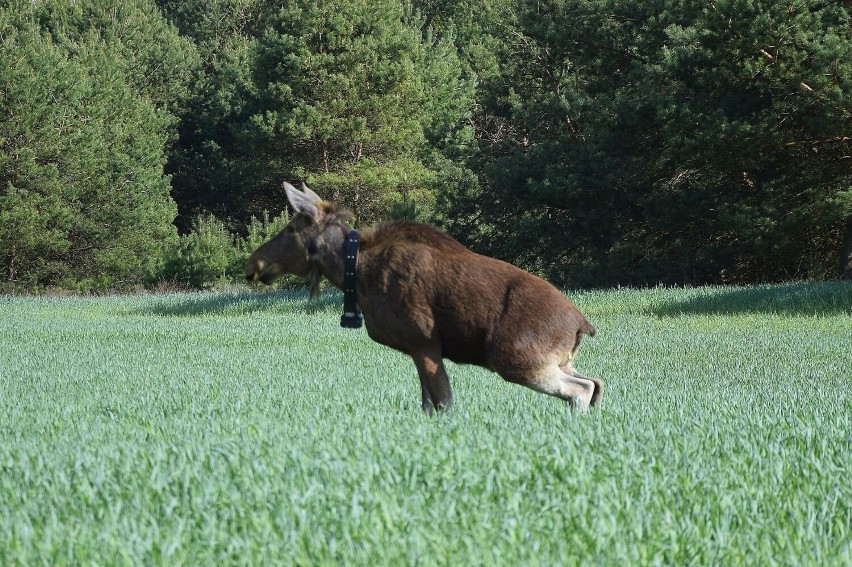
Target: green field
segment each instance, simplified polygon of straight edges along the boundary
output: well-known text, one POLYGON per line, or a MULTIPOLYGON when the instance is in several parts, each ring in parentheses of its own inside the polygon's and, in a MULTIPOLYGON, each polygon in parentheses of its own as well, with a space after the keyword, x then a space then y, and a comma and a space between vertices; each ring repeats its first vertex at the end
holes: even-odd
POLYGON ((576 366, 608 383, 604 406, 585 414, 571 413, 562 402, 507 383, 481 368, 449 365, 457 406, 451 414, 430 418, 421 413, 419 386, 411 360, 371 342, 364 332, 338 328, 340 296, 326 291, 320 304, 308 306, 304 294, 276 292, 89 298, 0 298, 0 563, 4 565, 150 564, 351 565, 738 565, 852 565, 852 284, 800 284, 747 288, 617 290, 569 294, 599 329, 596 338, 585 340, 576 366))

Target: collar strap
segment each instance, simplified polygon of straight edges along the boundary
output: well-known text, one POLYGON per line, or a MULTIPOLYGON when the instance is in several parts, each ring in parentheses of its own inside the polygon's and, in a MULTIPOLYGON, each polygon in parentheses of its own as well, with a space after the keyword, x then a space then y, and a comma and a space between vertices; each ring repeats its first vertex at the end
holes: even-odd
POLYGON ((345 243, 344 252, 344 277, 343 281, 344 301, 344 312, 341 318, 341 327, 348 328, 360 328, 363 323, 363 317, 360 309, 357 303, 357 264, 359 245, 359 234, 356 230, 352 230, 348 235, 345 243))

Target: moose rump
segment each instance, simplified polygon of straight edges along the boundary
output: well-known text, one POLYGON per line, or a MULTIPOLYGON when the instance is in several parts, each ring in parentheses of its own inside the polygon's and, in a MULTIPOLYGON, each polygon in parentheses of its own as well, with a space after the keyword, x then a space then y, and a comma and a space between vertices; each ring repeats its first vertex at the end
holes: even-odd
MULTIPOLYGON (((426 224, 399 221, 382 224, 361 234, 357 268, 357 297, 369 336, 375 341, 410 355, 419 373, 423 410, 448 408, 453 404, 452 391, 442 359, 487 367, 505 379, 560 398, 582 408, 601 401, 603 382, 581 375, 572 365, 583 334, 594 335, 595 330, 583 314, 557 289, 544 280, 499 260, 476 254, 436 228, 426 224)), ((288 242, 293 246, 303 246, 312 267, 337 287, 343 289, 343 245, 351 229, 343 222, 348 216, 307 189, 304 193, 285 183, 290 204, 296 212, 292 224, 303 228, 300 236, 288 225, 288 242)), ((257 266, 275 265, 284 271, 289 270, 271 246, 264 245, 247 261, 247 278, 269 281, 257 266)), ((295 254, 290 249, 288 257, 304 257, 302 249, 295 254)))

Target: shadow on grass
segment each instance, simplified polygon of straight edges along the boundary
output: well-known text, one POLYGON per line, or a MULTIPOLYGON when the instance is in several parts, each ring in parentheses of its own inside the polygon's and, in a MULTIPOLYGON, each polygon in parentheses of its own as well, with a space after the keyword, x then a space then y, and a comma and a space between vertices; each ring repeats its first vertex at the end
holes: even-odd
POLYGON ((685 299, 668 302, 654 307, 651 311, 660 316, 676 316, 686 314, 713 314, 732 315, 754 313, 766 313, 804 316, 852 314, 852 282, 824 282, 820 283, 798 283, 731 288, 701 288, 694 290, 695 294, 685 299))
POLYGON ((342 304, 342 295, 335 290, 325 289, 317 300, 309 301, 307 291, 262 291, 256 292, 179 294, 164 297, 144 309, 144 314, 177 317, 191 317, 217 315, 241 315, 261 312, 284 313, 306 313, 310 314, 333 309, 342 304))
MULTIPOLYGON (((687 314, 712 315, 733 315, 755 313, 769 313, 804 316, 852 314, 852 282, 826 282, 822 283, 800 283, 743 287, 704 287, 684 290, 665 299, 654 301, 642 311, 662 317, 674 317, 687 314)), ((307 314, 339 310, 343 305, 342 295, 338 290, 325 288, 316 301, 309 302, 307 290, 291 291, 276 290, 264 291, 243 291, 235 293, 209 293, 177 294, 161 296, 139 309, 140 314, 177 317, 230 316, 256 313, 307 314)))

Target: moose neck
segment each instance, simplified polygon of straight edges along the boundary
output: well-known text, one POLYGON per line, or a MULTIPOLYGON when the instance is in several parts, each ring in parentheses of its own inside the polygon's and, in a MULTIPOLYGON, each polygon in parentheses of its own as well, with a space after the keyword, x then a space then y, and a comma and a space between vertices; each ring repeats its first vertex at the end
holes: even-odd
POLYGON ((322 230, 317 238, 317 251, 313 258, 312 262, 332 285, 343 291, 344 283, 344 253, 347 237, 352 229, 341 223, 333 223, 322 230))

